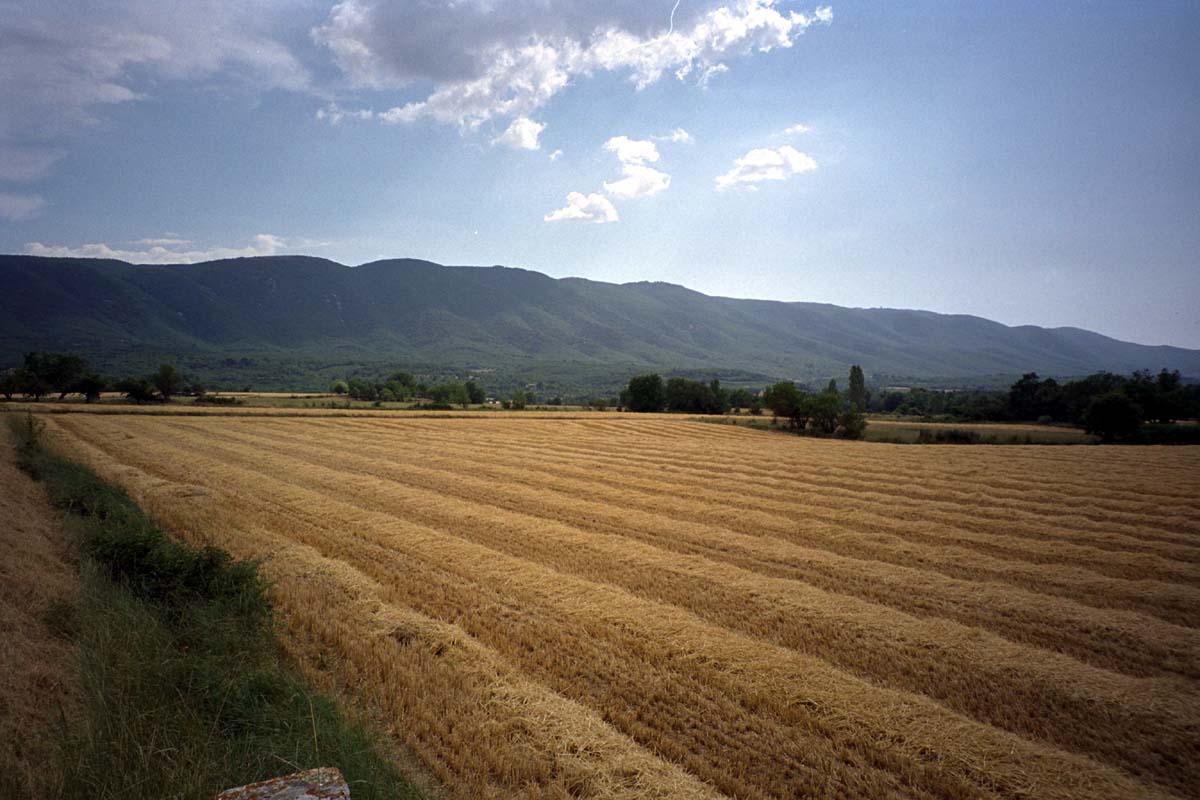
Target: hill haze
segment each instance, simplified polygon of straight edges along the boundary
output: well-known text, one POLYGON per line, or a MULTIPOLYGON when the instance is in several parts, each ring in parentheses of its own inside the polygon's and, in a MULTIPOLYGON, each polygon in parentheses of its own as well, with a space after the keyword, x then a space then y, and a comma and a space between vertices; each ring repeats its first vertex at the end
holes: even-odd
POLYGON ((737 381, 789 378, 807 381, 842 375, 855 362, 877 380, 972 384, 1005 379, 1029 371, 1058 376, 1077 376, 1099 370, 1178 369, 1188 376, 1200 376, 1200 350, 1133 344, 1076 328, 1010 327, 978 317, 915 310, 847 308, 827 304, 716 298, 673 284, 645 282, 618 285, 576 278, 555 279, 538 272, 504 267, 450 267, 412 259, 386 260, 350 267, 320 258, 297 256, 245 258, 184 265, 136 265, 114 260, 44 258, 0 255, 0 366, 16 364, 26 350, 41 349, 77 352, 111 373, 169 359, 210 378, 264 380, 281 388, 301 388, 336 374, 395 366, 425 365, 453 371, 475 370, 514 380, 547 379, 559 371, 579 385, 611 384, 638 370, 717 375, 737 381))

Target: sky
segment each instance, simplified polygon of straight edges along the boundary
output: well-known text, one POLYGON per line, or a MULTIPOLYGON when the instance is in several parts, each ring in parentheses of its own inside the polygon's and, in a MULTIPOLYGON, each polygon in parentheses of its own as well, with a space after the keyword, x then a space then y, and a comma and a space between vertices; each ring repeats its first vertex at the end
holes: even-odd
POLYGON ((1200 348, 1200 46, 1200 2, 786 2, 782 0, 456 0, 280 2, 123 0, 0 2, 0 252, 178 263, 233 256, 304 253, 351 264, 407 256, 458 265, 504 265, 613 282, 666 281, 716 295, 975 314, 1009 324, 1082 327, 1129 341, 1200 348))

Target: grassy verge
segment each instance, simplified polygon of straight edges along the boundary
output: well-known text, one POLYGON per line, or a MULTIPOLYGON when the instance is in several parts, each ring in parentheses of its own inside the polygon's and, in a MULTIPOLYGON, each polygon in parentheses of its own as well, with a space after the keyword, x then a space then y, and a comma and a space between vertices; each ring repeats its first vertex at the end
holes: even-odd
MULTIPOLYGON (((964 423, 953 425, 938 423, 921 424, 869 418, 863 438, 866 442, 900 444, 1063 445, 1088 444, 1099 440, 1079 429, 1025 424, 1012 425, 981 423, 964 423)), ((722 417, 695 417, 698 422, 733 425, 760 430, 796 435, 767 416, 755 417, 726 416, 722 417)), ((823 436, 819 438, 837 438, 823 436)))
POLYGON ((194 549, 167 536, 123 492, 103 482, 88 469, 49 452, 40 441, 40 423, 33 415, 10 417, 21 467, 45 485, 54 504, 66 512, 78 537, 83 588, 79 605, 56 608, 51 625, 78 642, 85 707, 80 719, 62 721, 59 765, 47 765, 47 786, 55 786, 54 797, 100 800, 107 798, 211 798, 222 789, 310 767, 335 765, 347 776, 354 799, 421 797, 376 746, 377 737, 363 724, 347 719, 332 701, 293 676, 280 658, 272 633, 270 606, 254 563, 237 562, 216 548, 194 549))

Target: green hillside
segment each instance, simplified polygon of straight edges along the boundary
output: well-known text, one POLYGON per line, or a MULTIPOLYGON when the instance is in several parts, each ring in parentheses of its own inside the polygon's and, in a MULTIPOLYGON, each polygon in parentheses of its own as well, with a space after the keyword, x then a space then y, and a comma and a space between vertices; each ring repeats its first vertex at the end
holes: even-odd
POLYGON ((878 381, 985 383, 1033 370, 1049 375, 1080 375, 1097 370, 1174 369, 1200 377, 1200 351, 1132 344, 1074 328, 1009 327, 977 317, 895 309, 871 309, 711 297, 675 285, 647 282, 618 285, 501 267, 447 267, 419 260, 386 260, 352 268, 319 258, 292 256, 226 260, 190 265, 149 266, 102 260, 0 256, 0 364, 15 364, 27 349, 76 351, 107 372, 138 369, 169 358, 208 380, 252 383, 259 388, 313 388, 334 375, 372 372, 397 365, 450 374, 474 371, 500 384, 544 380, 579 389, 614 385, 638 369, 722 376, 742 383, 788 377, 806 381, 843 374, 856 362, 878 381))

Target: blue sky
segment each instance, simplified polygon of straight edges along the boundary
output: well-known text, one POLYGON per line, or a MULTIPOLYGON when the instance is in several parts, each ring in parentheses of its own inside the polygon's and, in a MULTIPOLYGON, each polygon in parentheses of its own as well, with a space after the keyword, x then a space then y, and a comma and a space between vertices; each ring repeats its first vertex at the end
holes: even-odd
POLYGON ((1010 324, 1075 325, 1137 342, 1200 347, 1200 16, 1197 3, 797 3, 763 0, 564 2, 525 0, 438 2, 194 2, 13 3, 0 0, 0 251, 182 262, 218 256, 301 252, 355 264, 387 257, 419 257, 450 264, 500 264, 609 281, 664 280, 714 294, 977 314, 1010 324))

